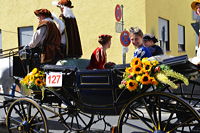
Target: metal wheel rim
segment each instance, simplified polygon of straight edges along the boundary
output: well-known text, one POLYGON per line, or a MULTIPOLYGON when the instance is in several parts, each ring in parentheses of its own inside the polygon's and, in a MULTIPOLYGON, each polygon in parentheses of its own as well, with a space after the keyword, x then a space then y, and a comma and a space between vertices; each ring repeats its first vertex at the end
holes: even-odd
POLYGON ((26 98, 21 98, 12 103, 9 109, 7 114, 6 123, 9 133, 15 133, 17 132, 22 133, 48 133, 47 119, 43 111, 38 104, 34 101, 30 99, 26 98), (37 112, 32 112, 35 111, 37 112))
POLYGON ((133 133, 136 132, 144 132, 155 133, 176 132, 196 132, 194 127, 200 127, 199 125, 200 121, 199 113, 192 108, 191 106, 181 99, 171 94, 158 92, 152 92, 150 93, 146 93, 139 96, 135 98, 130 102, 129 103, 121 113, 118 123, 118 129, 119 133, 122 133, 125 126, 130 126, 133 133), (166 118, 164 118, 164 115, 167 115, 166 118), (142 112, 146 111, 146 114, 142 112), (156 98, 153 100, 151 99, 156 98), (141 124, 138 123, 141 122, 141 124))

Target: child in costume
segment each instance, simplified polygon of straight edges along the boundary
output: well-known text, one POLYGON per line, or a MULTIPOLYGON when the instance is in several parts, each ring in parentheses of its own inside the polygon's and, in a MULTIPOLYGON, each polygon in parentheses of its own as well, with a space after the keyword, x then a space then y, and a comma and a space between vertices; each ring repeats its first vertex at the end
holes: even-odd
POLYGON ((143 45, 143 34, 142 30, 137 27, 131 27, 130 30, 130 39, 132 43, 136 48, 136 50, 134 52, 134 57, 138 58, 142 58, 140 59, 147 57, 151 57, 152 55, 149 49, 143 45))

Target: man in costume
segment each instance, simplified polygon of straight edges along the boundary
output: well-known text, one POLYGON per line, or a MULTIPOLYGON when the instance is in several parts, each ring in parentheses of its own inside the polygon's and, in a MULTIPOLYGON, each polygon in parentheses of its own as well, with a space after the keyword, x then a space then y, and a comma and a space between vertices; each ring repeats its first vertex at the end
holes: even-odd
POLYGON ((43 64, 55 64, 58 60, 62 58, 63 56, 61 52, 60 46, 61 42, 61 36, 59 31, 57 27, 53 21, 53 19, 52 15, 50 11, 46 9, 41 9, 34 11, 34 12, 36 16, 37 16, 39 20, 39 24, 37 28, 37 31, 35 32, 31 41, 29 44, 29 47, 33 49, 34 48, 35 48, 39 49, 40 53, 40 63, 43 64))
POLYGON ((64 21, 65 25, 65 30, 63 30, 62 35, 62 37, 65 33, 66 31, 66 40, 64 45, 66 46, 66 52, 65 57, 72 58, 80 58, 82 55, 82 50, 80 38, 79 32, 75 16, 74 16, 72 11, 71 8, 73 8, 72 4, 70 0, 60 0, 57 5, 61 10, 61 14, 60 16, 63 21, 64 21))

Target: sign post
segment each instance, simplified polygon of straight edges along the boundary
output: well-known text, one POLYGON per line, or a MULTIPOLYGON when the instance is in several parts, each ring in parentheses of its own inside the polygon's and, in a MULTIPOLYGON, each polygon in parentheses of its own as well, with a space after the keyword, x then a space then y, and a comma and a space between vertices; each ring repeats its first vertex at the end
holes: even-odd
POLYGON ((129 32, 125 30, 125 31, 122 32, 120 36, 120 41, 122 45, 122 55, 123 57, 122 56, 123 60, 123 64, 126 64, 126 54, 128 51, 128 47, 130 44, 129 32))
POLYGON ((116 23, 116 31, 117 33, 121 33, 120 37, 120 41, 122 45, 122 60, 123 64, 126 64, 126 54, 128 51, 128 45, 130 44, 129 33, 128 31, 124 31, 124 25, 123 10, 123 5, 120 6, 118 3, 115 8, 115 18, 117 22, 116 23))

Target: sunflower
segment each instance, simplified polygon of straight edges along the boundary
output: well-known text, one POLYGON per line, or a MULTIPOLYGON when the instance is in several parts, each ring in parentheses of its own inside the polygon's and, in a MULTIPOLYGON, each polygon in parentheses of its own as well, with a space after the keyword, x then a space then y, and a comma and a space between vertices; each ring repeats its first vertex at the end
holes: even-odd
POLYGON ((33 81, 35 79, 34 76, 35 75, 30 75, 29 78, 30 81, 33 81))
POLYGON ((143 70, 141 66, 138 65, 133 67, 133 72, 130 74, 142 74, 143 72, 143 70))
POLYGON ((143 71, 146 72, 150 72, 152 67, 152 63, 151 65, 150 61, 148 61, 144 63, 143 66, 143 71))
POLYGON ((133 68, 132 67, 128 67, 128 69, 127 67, 125 71, 128 73, 132 73, 133 72, 133 68))
POLYGON ((35 81, 35 85, 41 87, 39 86, 43 86, 43 80, 39 79, 36 79, 35 81))
POLYGON ((141 66, 142 62, 141 62, 140 58, 133 58, 130 65, 132 66, 130 67, 133 67, 137 65, 141 66))
POLYGON ((139 82, 142 76, 138 75, 136 78, 136 82, 137 80, 139 82))
POLYGON ((151 64, 154 66, 158 65, 160 63, 156 60, 152 60, 154 61, 151 61, 151 64))
POLYGON ((38 71, 37 67, 36 69, 35 67, 32 71, 32 74, 36 74, 38 71))
POLYGON ((47 85, 46 84, 45 80, 44 82, 43 80, 43 86, 47 85))
POLYGON ((157 80, 153 77, 151 77, 150 80, 151 80, 151 84, 155 85, 159 85, 158 84, 157 80))
POLYGON ((140 82, 144 85, 152 84, 151 83, 151 76, 150 78, 149 74, 143 74, 140 80, 140 82))
POLYGON ((133 80, 129 80, 126 85, 126 86, 129 91, 133 91, 137 89, 138 85, 137 81, 133 80))

